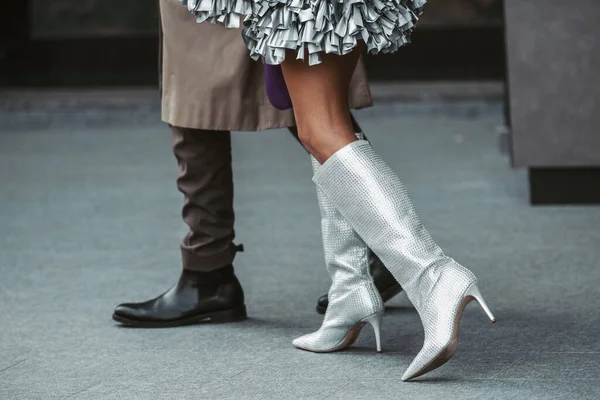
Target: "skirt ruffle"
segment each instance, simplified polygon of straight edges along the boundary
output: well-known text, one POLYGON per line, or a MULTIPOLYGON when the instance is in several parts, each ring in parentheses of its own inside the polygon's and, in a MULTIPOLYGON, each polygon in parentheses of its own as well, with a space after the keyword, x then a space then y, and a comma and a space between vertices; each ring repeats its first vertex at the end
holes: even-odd
POLYGON ((287 49, 296 51, 296 58, 304 59, 307 52, 309 65, 320 64, 323 51, 330 54, 345 55, 352 51, 357 45, 357 40, 362 40, 366 43, 367 51, 372 54, 394 52, 404 45, 410 42, 410 36, 426 0, 262 0, 256 0, 255 11, 247 20, 246 41, 252 58, 256 60, 262 57, 267 64, 279 64, 284 61, 287 49))
POLYGON ((257 60, 262 58, 266 64, 279 65, 285 60, 287 50, 296 51, 296 58, 304 60, 307 53, 309 66, 321 63, 323 53, 342 55, 348 54, 356 47, 359 40, 365 41, 367 51, 371 54, 395 52, 402 46, 410 42, 410 36, 427 0, 181 0, 197 18, 197 22, 209 21, 215 23, 221 23, 228 27, 239 27, 242 20, 246 26, 244 33, 244 39, 253 59, 257 60))
POLYGON ((222 24, 228 28, 239 28, 244 19, 252 14, 253 0, 179 0, 182 4, 187 6, 188 10, 197 17, 195 22, 201 23, 206 21, 217 24, 222 24))

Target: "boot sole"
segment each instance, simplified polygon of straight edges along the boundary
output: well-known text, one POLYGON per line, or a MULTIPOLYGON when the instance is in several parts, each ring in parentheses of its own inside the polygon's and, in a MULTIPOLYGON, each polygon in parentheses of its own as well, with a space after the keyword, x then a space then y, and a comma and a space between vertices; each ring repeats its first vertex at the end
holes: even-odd
MULTIPOLYGON (((381 293, 381 296, 384 303, 399 294, 402 290, 401 286, 397 284, 390 286, 386 291, 385 291, 381 293)), ((322 307, 324 306, 316 305, 316 310, 318 314, 324 315, 326 312, 327 307, 322 307)))
POLYGON ((238 308, 202 314, 182 319, 170 321, 151 321, 132 319, 116 314, 112 316, 113 320, 127 327, 158 328, 174 327, 206 323, 226 323, 243 321, 247 319, 247 314, 245 305, 238 308))

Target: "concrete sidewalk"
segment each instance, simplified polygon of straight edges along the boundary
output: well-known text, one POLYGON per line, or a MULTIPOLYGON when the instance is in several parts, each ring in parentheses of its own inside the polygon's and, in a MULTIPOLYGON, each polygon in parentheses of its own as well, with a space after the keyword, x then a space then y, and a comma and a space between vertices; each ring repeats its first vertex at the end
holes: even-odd
POLYGON ((318 328, 322 318, 314 312, 315 300, 329 287, 320 240, 318 211, 308 156, 285 130, 233 134, 238 239, 247 249, 236 258, 236 270, 246 291, 250 320, 241 323, 154 330, 118 328, 109 318, 116 303, 153 298, 174 283, 180 268, 178 243, 186 232, 180 217, 182 199, 175 186, 176 167, 166 126, 156 119, 139 126, 109 126, 94 128, 6 130, 0 134, 0 399, 412 399, 599 399, 600 389, 600 321, 598 316, 600 277, 600 207, 529 207, 525 172, 510 170, 507 158, 497 150, 497 129, 504 123, 501 102, 386 104, 356 114, 375 147, 404 180, 425 223, 440 246, 478 274, 482 291, 499 322, 492 326, 478 307, 468 306, 461 324, 459 352, 448 364, 412 383, 401 383, 400 377, 422 345, 422 330, 417 314, 402 295, 389 304, 382 329, 384 353, 376 354, 373 332, 366 328, 351 350, 330 354, 314 354, 294 349, 291 339, 318 328))

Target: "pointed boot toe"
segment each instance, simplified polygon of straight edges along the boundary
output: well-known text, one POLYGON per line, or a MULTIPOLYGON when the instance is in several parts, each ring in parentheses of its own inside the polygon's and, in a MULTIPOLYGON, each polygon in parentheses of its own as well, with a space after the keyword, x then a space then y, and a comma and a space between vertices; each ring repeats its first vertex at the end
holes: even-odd
POLYGON ((408 381, 418 377, 426 373, 436 369, 443 365, 450 360, 456 351, 458 346, 458 339, 451 339, 446 345, 440 346, 431 346, 423 347, 402 376, 402 381, 408 381))
POLYGON ((314 341, 309 338, 314 335, 312 334, 307 334, 309 335, 304 335, 293 340, 292 343, 297 348, 310 351, 310 347, 309 344, 314 341))
POLYGON ((331 330, 324 332, 321 330, 296 338, 292 343, 296 347, 303 350, 320 353, 338 351, 350 344, 343 345, 349 340, 346 340, 348 334, 347 330, 341 331, 335 328, 335 332, 331 330))
POLYGON ((137 318, 138 316, 138 308, 137 308, 135 303, 124 303, 117 306, 114 311, 113 317, 130 318, 137 318))

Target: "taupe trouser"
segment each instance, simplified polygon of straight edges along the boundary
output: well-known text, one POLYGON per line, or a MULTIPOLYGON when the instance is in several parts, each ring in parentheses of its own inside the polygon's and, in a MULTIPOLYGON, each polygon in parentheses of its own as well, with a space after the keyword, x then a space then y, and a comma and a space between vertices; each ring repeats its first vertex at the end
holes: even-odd
POLYGON ((238 249, 233 242, 235 235, 234 229, 233 186, 231 158, 231 136, 229 131, 209 131, 171 126, 173 145, 173 151, 178 163, 179 171, 177 182, 178 189, 184 194, 184 204, 182 210, 183 219, 190 229, 181 244, 183 267, 190 270, 209 271, 231 264, 238 249))
MULTIPOLYGON (((173 142, 173 151, 178 162, 179 172, 177 183, 178 188, 184 195, 184 205, 182 211, 183 220, 189 226, 189 232, 184 238, 181 244, 183 267, 190 270, 203 271, 211 271, 231 264, 239 248, 234 243, 235 234, 234 227, 235 215, 233 207, 234 188, 233 183, 231 148, 231 135, 229 131, 212 131, 170 126, 173 142)), ((297 138, 296 127, 289 127, 289 131, 297 138)), ((361 129, 353 119, 356 129, 361 129)))

